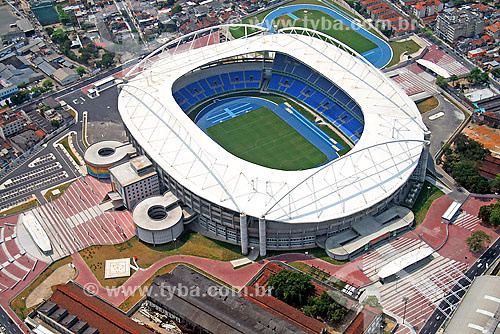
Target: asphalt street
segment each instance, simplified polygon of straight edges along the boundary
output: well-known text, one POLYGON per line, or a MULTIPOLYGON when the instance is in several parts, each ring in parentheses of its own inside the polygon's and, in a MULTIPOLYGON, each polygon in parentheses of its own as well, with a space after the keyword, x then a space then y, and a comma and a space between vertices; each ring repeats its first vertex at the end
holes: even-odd
POLYGON ((0 309, 0 325, 4 326, 5 328, 6 333, 11 334, 22 334, 21 330, 14 323, 7 314, 1 306, 0 309))
POLYGON ((465 275, 468 279, 464 278, 460 279, 443 300, 440 302, 439 307, 442 310, 436 309, 427 321, 420 332, 420 334, 435 334, 453 312, 455 303, 456 305, 466 292, 470 284, 469 279, 472 281, 474 277, 482 275, 484 273, 500 254, 500 238, 498 238, 481 256, 468 270, 465 275))

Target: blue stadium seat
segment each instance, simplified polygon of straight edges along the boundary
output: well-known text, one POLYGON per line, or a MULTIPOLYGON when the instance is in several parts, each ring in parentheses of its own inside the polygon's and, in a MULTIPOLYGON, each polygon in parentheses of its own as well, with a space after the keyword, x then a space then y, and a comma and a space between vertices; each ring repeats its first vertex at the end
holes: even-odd
POLYGON ((296 75, 305 79, 307 79, 310 75, 312 72, 312 70, 308 67, 302 64, 296 63, 295 62, 293 72, 290 72, 296 75))
POLYGON ((245 81, 255 81, 260 82, 262 74, 262 71, 252 70, 248 70, 250 71, 245 71, 245 81))
POLYGON ((316 80, 315 85, 318 87, 322 89, 327 92, 332 88, 332 86, 336 88, 332 83, 325 78, 324 77, 320 77, 316 80))
POLYGON ((217 76, 211 76, 207 78, 206 79, 211 88, 214 89, 223 85, 220 76, 216 75, 217 76))
POLYGON ((234 90, 234 85, 232 84, 231 83, 229 76, 227 73, 224 73, 220 75, 221 78, 223 83, 223 87, 224 91, 234 90))
POLYGON ((229 75, 231 82, 236 85, 237 84, 242 82, 245 81, 244 77, 244 73, 243 71, 239 71, 237 72, 230 72, 229 75))
POLYGON ((211 96, 215 94, 215 92, 209 85, 206 80, 207 79, 202 79, 198 81, 202 87, 204 91, 206 96, 211 96))

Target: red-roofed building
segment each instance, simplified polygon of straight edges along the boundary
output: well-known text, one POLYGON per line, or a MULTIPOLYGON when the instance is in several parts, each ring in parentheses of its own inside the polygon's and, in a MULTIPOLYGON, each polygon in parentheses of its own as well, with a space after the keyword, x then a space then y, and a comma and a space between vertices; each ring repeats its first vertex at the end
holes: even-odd
POLYGON ((488 35, 494 38, 496 38, 500 37, 500 21, 498 21, 484 28, 484 29, 488 35))
POLYGON ((497 177, 498 174, 500 174, 500 159, 488 155, 486 156, 485 156, 482 163, 479 167, 479 174, 489 179, 493 179, 497 177))
POLYGON ((85 293, 82 288, 70 282, 64 285, 58 285, 49 300, 45 302, 37 308, 37 312, 41 319, 52 327, 64 333, 69 331, 79 333, 95 333, 146 334, 153 333, 152 331, 130 319, 125 314, 98 298, 85 293))
POLYGON ((361 3, 362 7, 366 8, 372 6, 380 4, 384 3, 383 2, 382 0, 363 0, 359 3, 361 3))
POLYGON ((380 326, 382 322, 382 310, 377 308, 372 307, 367 305, 358 313, 353 321, 344 332, 344 334, 373 334, 380 333, 380 326))
POLYGON ((423 1, 418 1, 415 5, 411 7, 412 14, 420 18, 422 18, 430 16, 437 15, 437 13, 443 10, 444 6, 444 5, 441 1, 437 0, 425 0, 423 1))

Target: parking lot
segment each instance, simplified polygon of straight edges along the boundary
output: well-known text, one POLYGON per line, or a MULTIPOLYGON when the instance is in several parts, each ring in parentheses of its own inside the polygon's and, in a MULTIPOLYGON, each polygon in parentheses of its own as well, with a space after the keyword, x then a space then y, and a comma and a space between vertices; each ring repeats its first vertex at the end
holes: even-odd
POLYGON ((99 97, 91 99, 80 90, 71 93, 62 98, 65 102, 78 111, 81 116, 84 112, 88 112, 88 139, 91 144, 100 140, 115 140, 124 141, 127 139, 125 133, 123 123, 118 111, 118 90, 116 86, 108 89, 101 93, 99 97))

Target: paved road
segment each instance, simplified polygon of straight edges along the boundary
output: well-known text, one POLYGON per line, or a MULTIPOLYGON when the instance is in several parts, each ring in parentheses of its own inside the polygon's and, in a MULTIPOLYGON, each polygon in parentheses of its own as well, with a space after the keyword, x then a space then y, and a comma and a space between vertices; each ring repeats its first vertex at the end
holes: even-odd
MULTIPOLYGON (((466 278, 462 278, 452 289, 445 298, 439 305, 444 312, 436 309, 429 318, 420 332, 420 334, 434 334, 442 326, 446 319, 446 315, 450 315, 454 311, 450 308, 449 303, 454 304, 458 302, 460 297, 462 298, 470 284, 470 283, 466 278), (460 287, 460 285, 464 286, 465 288, 460 287)), ((482 275, 500 254, 500 238, 498 238, 468 270, 465 275, 471 280, 476 276, 482 275)))
POLYGON ((4 310, 1 306, 0 308, 0 324, 6 328, 6 333, 11 334, 22 334, 22 332, 21 331, 4 310))

